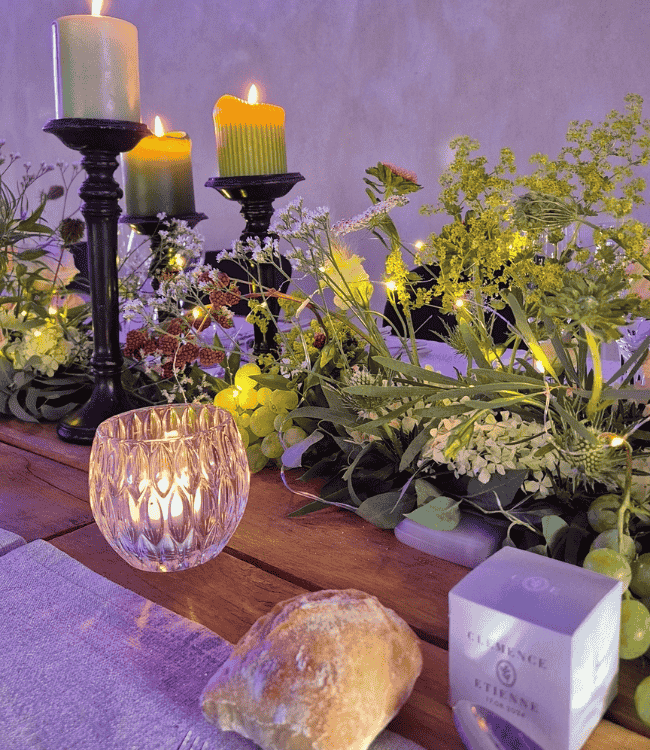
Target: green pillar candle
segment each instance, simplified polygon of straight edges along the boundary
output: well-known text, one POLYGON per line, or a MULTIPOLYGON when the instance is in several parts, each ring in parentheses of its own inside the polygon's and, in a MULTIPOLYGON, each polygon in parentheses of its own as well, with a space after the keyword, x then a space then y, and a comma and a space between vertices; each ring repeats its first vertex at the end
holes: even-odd
POLYGON ((284 123, 285 119, 284 110, 278 106, 257 102, 256 86, 252 86, 247 102, 229 95, 222 96, 214 106, 214 120, 220 177, 254 175, 278 174, 287 172, 284 123))
POLYGON ((162 211, 171 217, 195 212, 195 207, 191 155, 191 140, 185 132, 171 132, 163 134, 157 117, 156 131, 161 135, 153 134, 142 139, 135 148, 123 155, 123 181, 126 204, 126 214, 133 216, 155 216, 162 211))
POLYGON ((77 15, 61 17, 53 23, 54 69, 56 118, 71 118, 109 119, 140 122, 140 110, 138 52, 138 37, 136 27, 125 20, 99 15, 100 3, 98 9, 93 2, 93 15, 77 15))

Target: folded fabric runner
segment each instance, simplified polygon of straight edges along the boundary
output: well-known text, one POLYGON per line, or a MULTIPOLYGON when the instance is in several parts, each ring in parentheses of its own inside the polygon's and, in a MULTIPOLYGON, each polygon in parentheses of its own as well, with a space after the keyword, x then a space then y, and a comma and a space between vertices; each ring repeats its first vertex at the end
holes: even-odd
POLYGON ((25 545, 25 540, 20 536, 12 532, 0 528, 0 556, 4 555, 19 546, 25 545))
MULTIPOLYGON (((201 750, 252 750, 257 746, 233 732, 222 732, 203 719, 198 699, 207 681, 231 651, 232 645, 205 628, 147 600, 98 575, 43 540, 16 547, 0 558, 0 607, 3 641, 0 651, 0 746, 17 750, 176 750, 188 733, 199 738, 201 750)), ((371 750, 419 750, 419 746, 386 730, 374 742, 371 750)), ((13 541, 0 535, 0 555, 3 541, 13 541)))

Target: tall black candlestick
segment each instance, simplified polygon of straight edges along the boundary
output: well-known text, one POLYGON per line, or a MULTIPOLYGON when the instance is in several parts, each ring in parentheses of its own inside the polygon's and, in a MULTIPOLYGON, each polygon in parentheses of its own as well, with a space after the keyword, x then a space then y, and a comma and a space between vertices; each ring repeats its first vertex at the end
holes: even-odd
MULTIPOLYGON (((205 183, 206 187, 215 188, 225 199, 237 201, 241 204, 241 213, 246 221, 246 226, 240 237, 241 242, 253 237, 278 239, 277 235, 269 234, 269 226, 274 212, 273 205, 274 200, 285 195, 300 181, 306 179, 299 173, 282 173, 284 174, 242 176, 211 178, 205 183)), ((279 314, 279 303, 277 299, 270 297, 266 300, 273 319, 264 333, 255 325, 253 354, 256 356, 277 351, 275 337, 277 333, 276 321, 279 314)), ((275 265, 270 263, 260 263, 258 267, 259 283, 263 289, 275 289, 282 291, 287 282, 283 274, 279 273, 275 265)), ((256 287, 254 282, 250 287, 256 287)), ((282 260, 278 257, 278 264, 282 260)))
POLYGON ((91 360, 91 371, 94 377, 94 389, 88 401, 62 419, 57 426, 57 433, 63 441, 80 444, 91 444, 97 427, 105 419, 133 408, 123 387, 121 379, 123 362, 119 339, 119 313, 117 259, 119 200, 124 194, 112 176, 118 165, 117 154, 133 149, 149 131, 146 125, 134 122, 94 119, 63 118, 48 121, 43 129, 55 135, 68 147, 82 154, 82 166, 88 175, 78 192, 84 203, 81 209, 87 225, 90 291, 93 327, 94 351, 91 360))

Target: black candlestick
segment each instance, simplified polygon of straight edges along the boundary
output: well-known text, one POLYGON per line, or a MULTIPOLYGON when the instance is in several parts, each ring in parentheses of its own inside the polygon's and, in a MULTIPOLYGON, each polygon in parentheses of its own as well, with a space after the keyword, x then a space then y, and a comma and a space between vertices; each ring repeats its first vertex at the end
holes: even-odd
MULTIPOLYGON (((285 195, 300 181, 306 179, 299 173, 283 173, 272 175, 260 175, 211 178, 205 183, 206 187, 215 188, 225 199, 237 201, 241 204, 241 213, 246 221, 246 226, 240 237, 241 242, 253 237, 278 239, 277 235, 268 232, 273 212, 273 201, 285 195)), ((253 354, 256 356, 277 351, 275 337, 277 333, 276 321, 280 310, 278 299, 268 297, 267 303, 273 318, 264 334, 255 325, 253 354)), ((270 263, 260 263, 258 267, 259 282, 264 289, 275 289, 283 292, 288 283, 284 275, 279 273, 276 266, 270 263)), ((282 260, 278 256, 278 264, 282 260)))
POLYGON ((169 264, 171 258, 168 252, 161 252, 161 241, 160 230, 166 228, 171 220, 184 220, 190 228, 194 228, 199 222, 208 218, 204 213, 188 213, 170 216, 160 219, 156 216, 145 216, 127 215, 120 217, 119 222, 127 224, 140 234, 150 237, 150 242, 152 257, 149 269, 149 274, 152 280, 152 286, 155 291, 160 287, 160 276, 162 272, 169 264))
POLYGON ((123 358, 120 350, 117 260, 117 225, 120 212, 118 201, 124 194, 112 176, 118 165, 117 154, 133 149, 142 138, 150 132, 146 125, 136 122, 94 119, 63 118, 48 121, 43 129, 55 135, 68 147, 82 153, 82 166, 88 175, 78 192, 83 201, 82 210, 87 226, 90 290, 93 328, 94 352, 91 361, 91 371, 94 377, 94 389, 88 401, 58 422, 57 433, 63 441, 80 444, 91 444, 97 427, 105 419, 133 408, 121 383, 123 358))

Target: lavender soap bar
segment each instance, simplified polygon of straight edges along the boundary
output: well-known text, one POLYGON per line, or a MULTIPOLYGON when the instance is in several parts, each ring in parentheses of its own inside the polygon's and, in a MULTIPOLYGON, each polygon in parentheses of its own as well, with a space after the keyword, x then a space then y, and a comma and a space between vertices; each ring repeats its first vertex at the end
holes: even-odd
POLYGON ((619 632, 622 584, 614 579, 562 562, 507 546, 500 550, 472 571, 449 592, 450 633, 449 644, 450 703, 467 700, 500 715, 546 750, 579 750, 601 718, 617 693, 619 632))

